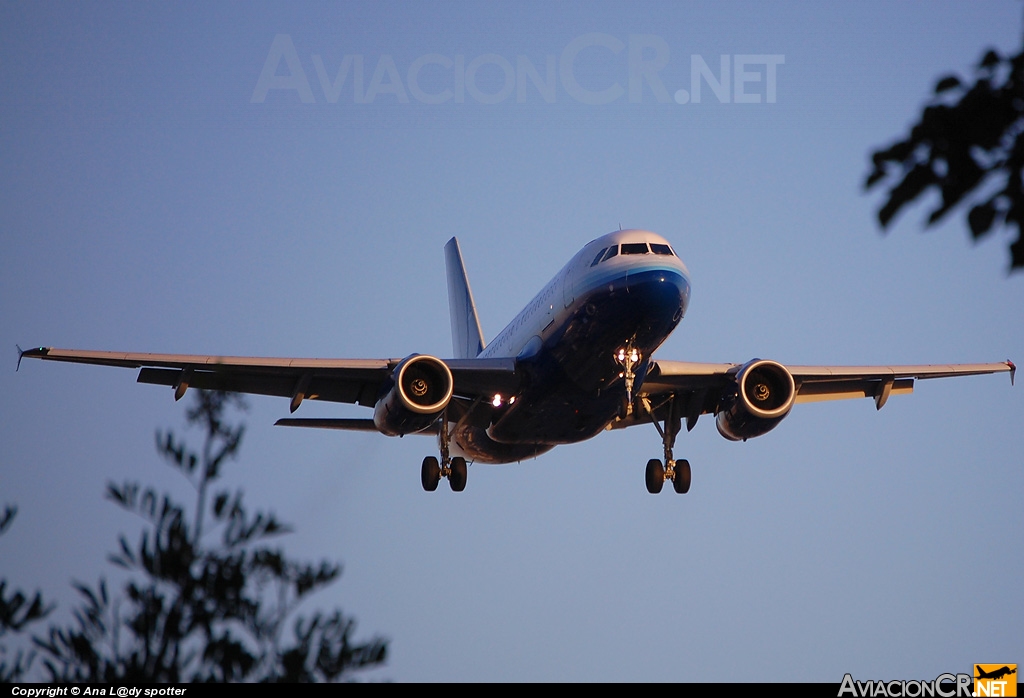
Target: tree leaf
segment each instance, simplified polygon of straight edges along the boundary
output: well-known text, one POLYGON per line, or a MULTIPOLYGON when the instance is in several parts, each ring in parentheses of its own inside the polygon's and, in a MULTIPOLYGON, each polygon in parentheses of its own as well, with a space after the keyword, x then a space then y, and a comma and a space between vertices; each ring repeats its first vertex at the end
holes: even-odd
POLYGON ((989 201, 972 208, 968 215, 968 220, 973 238, 977 240, 989 231, 995 219, 996 211, 993 201, 989 201))
MULTIPOLYGON (((940 221, 954 208, 963 205, 967 208, 966 220, 972 236, 976 241, 998 225, 1016 225, 1019 234, 1024 221, 1024 184, 1021 179, 1024 168, 1024 50, 1005 60, 993 49, 988 49, 978 64, 973 85, 968 88, 956 75, 945 75, 937 81, 932 102, 925 106, 906 138, 872 153, 872 166, 864 182, 866 191, 884 180, 896 180, 877 213, 879 223, 884 231, 903 207, 920 200, 934 186, 940 193, 943 201, 930 212, 925 224, 926 228, 940 221), (983 196, 992 196, 984 184, 1000 177, 1006 182, 1005 188, 989 201, 978 201, 983 196), (943 96, 950 90, 960 90, 959 99, 954 103, 943 96), (1009 63, 1010 71, 996 70, 1005 61, 1009 63)), ((1019 247, 1011 246, 1011 271, 1024 266, 1018 263, 1019 247)))
POLYGON ((950 90, 961 86, 961 81, 956 75, 948 75, 939 80, 934 90, 936 95, 937 95, 950 90))
POLYGON ((991 68, 994 66, 999 64, 1002 60, 998 52, 993 49, 989 49, 985 54, 979 64, 978 68, 991 68))

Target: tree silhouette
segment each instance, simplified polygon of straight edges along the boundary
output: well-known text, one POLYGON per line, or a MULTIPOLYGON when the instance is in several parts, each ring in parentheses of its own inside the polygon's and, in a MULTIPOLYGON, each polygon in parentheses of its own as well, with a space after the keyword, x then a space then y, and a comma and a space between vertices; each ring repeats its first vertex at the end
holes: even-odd
POLYGON ((123 535, 109 561, 133 573, 119 598, 112 598, 103 579, 93 588, 76 582, 81 601, 70 627, 50 627, 47 637, 34 639, 51 680, 60 682, 161 681, 331 681, 349 677, 353 671, 379 665, 386 659, 387 641, 378 637, 360 643, 353 640, 355 621, 338 610, 297 617, 296 606, 311 593, 339 578, 340 566, 326 561, 314 566, 289 560, 269 540, 290 530, 269 513, 248 513, 240 491, 212 490, 226 461, 236 457, 245 428, 226 421, 228 407, 245 408, 239 395, 195 390, 197 396, 186 421, 205 430, 202 451, 193 452, 171 433, 157 433, 157 449, 167 462, 188 479, 196 489, 196 505, 191 515, 170 497, 135 483, 108 484, 107 497, 146 522, 135 546, 123 535), (285 632, 291 618, 291 634, 285 632))
POLYGON ((988 49, 975 70, 975 83, 969 87, 955 75, 943 76, 936 84, 933 97, 906 138, 872 154, 873 167, 864 184, 868 190, 884 179, 894 183, 888 191, 888 199, 878 212, 878 219, 884 231, 902 208, 934 188, 941 196, 941 201, 928 217, 926 227, 939 221, 961 202, 971 206, 966 218, 973 238, 977 240, 987 235, 994 226, 1017 227, 1017 240, 1010 244, 1011 272, 1024 268, 1024 131, 1024 52, 1005 58, 993 49, 988 49))
MULTIPOLYGON (((37 590, 31 598, 19 590, 15 590, 8 595, 6 588, 6 580, 0 579, 0 683, 8 683, 21 680, 29 670, 34 658, 34 651, 17 650, 12 659, 7 656, 8 650, 4 641, 5 636, 22 632, 28 626, 41 620, 54 608, 44 603, 41 595, 37 590)), ((0 517, 0 536, 9 528, 17 512, 17 507, 7 505, 0 517)))

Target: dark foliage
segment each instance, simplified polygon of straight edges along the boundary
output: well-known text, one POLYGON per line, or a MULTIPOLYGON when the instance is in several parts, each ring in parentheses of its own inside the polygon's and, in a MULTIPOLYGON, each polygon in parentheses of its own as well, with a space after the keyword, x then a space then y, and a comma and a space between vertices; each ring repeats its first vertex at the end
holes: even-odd
POLYGON ((244 429, 225 420, 228 406, 243 406, 238 395, 199 391, 186 417, 205 431, 202 452, 193 452, 171 433, 156 434, 159 453, 195 486, 197 499, 193 517, 170 497, 135 483, 108 484, 107 497, 146 522, 136 544, 122 536, 109 561, 136 574, 125 584, 122 598, 112 599, 103 580, 94 588, 76 583, 81 599, 71 628, 51 628, 46 638, 35 638, 51 680, 64 682, 219 681, 331 681, 349 677, 354 671, 383 663, 388 641, 379 638, 357 643, 353 638, 356 623, 338 610, 304 617, 294 614, 300 601, 339 577, 340 566, 332 563, 304 564, 290 560, 269 541, 290 530, 271 514, 246 510, 241 492, 207 491, 216 482, 226 461, 237 455, 244 429))
POLYGON ((953 75, 943 77, 936 84, 934 96, 906 138, 872 154, 873 167, 865 182, 865 190, 884 180, 893 182, 886 203, 878 210, 878 219, 884 230, 902 208, 934 188, 942 200, 929 216, 925 226, 935 224, 962 202, 969 207, 967 221, 974 240, 987 235, 993 227, 1017 228, 1017 240, 1010 244, 1011 271, 1024 268, 1024 129, 1024 52, 1006 58, 990 48, 977 66, 975 84, 969 85, 953 75))
MULTIPOLYGON (((19 650, 10 659, 4 640, 5 636, 22 632, 26 627, 42 619, 52 610, 53 606, 44 604, 41 594, 37 591, 32 595, 31 599, 19 590, 14 590, 8 594, 6 587, 6 580, 0 579, 0 684, 21 680, 28 671, 34 659, 34 652, 19 650)), ((16 507, 6 506, 0 517, 0 534, 4 533, 10 526, 17 512, 16 507)))

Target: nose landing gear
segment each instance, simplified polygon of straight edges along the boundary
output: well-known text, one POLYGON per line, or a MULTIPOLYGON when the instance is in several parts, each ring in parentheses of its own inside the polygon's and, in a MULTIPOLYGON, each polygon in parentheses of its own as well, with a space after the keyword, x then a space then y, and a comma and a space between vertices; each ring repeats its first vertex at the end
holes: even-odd
POLYGON ((626 392, 625 413, 624 417, 628 417, 632 415, 633 405, 633 390, 636 376, 635 371, 636 366, 640 363, 642 357, 639 351, 630 344, 629 344, 617 350, 614 355, 614 360, 624 368, 620 375, 624 381, 626 392))

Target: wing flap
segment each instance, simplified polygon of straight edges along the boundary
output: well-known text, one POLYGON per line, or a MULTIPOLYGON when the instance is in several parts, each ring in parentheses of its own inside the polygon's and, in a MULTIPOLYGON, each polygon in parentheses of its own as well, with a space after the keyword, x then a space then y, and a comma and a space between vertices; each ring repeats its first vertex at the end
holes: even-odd
MULTIPOLYGON (((303 399, 374 406, 383 376, 368 378, 352 371, 349 375, 311 375, 307 378, 302 370, 282 374, 236 371, 215 371, 193 370, 188 379, 188 386, 194 388, 293 398, 302 386, 303 399)), ((177 387, 182 376, 182 369, 141 368, 137 381, 141 383, 177 387)))
MULTIPOLYGON (((1016 368, 1011 361, 993 363, 917 365, 844 366, 813 366, 791 365, 784 366, 792 375, 797 388, 796 403, 870 397, 875 399, 879 408, 891 394, 908 394, 912 392, 914 380, 1010 372, 1011 381, 1016 368)), ((708 363, 665 361, 658 360, 652 363, 641 389, 643 394, 655 397, 673 395, 685 400, 702 391, 706 391, 707 398, 704 402, 703 413, 713 412, 724 389, 728 389, 734 375, 744 364, 730 363, 708 363)))
MULTIPOLYGON (((841 380, 828 382, 805 382, 799 386, 795 400, 798 404, 802 403, 871 397, 878 398, 884 388, 886 381, 880 380, 841 380)), ((889 395, 909 394, 913 392, 913 379, 899 379, 893 380, 889 395)))
POLYGON ((496 392, 507 396, 517 393, 521 386, 521 376, 516 370, 515 358, 497 358, 495 359, 453 359, 444 361, 453 374, 455 394, 464 397, 484 396, 490 399, 496 392))
POLYGON ((796 381, 829 381, 847 378, 857 378, 871 380, 905 378, 924 379, 988 374, 1011 371, 1013 367, 1012 361, 997 363, 873 366, 786 366, 796 381))
POLYGON ((656 360, 652 363, 643 382, 643 392, 655 394, 723 387, 727 384, 731 375, 740 369, 741 364, 727 363, 704 363, 656 360))
MULTIPOLYGON (((21 352, 19 356, 54 361, 140 369, 137 382, 174 387, 178 397, 189 387, 292 398, 293 411, 305 399, 373 406, 378 398, 381 386, 402 359, 348 359, 240 357, 94 351, 40 347, 21 352)), ((513 394, 519 389, 521 376, 517 373, 514 358, 501 359, 458 359, 445 361, 453 375, 455 395, 465 398, 492 397, 496 393, 513 394)))

